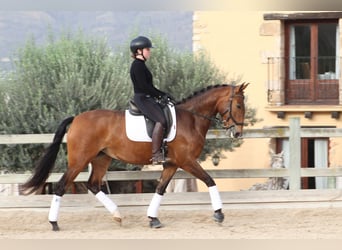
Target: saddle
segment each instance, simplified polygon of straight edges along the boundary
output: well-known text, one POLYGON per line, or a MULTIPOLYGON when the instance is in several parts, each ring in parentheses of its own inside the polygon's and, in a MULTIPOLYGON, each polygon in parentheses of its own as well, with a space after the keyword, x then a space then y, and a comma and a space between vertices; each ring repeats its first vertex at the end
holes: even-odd
MULTIPOLYGON (((129 103, 129 113, 134 116, 144 116, 144 118, 146 126, 147 133, 150 138, 152 138, 152 134, 154 126, 155 126, 155 122, 146 117, 139 109, 136 105, 133 100, 130 100, 129 103)), ((166 138, 170 132, 171 127, 173 123, 173 120, 171 112, 169 105, 161 105, 164 115, 164 116, 166 119, 166 123, 167 125, 164 134, 164 138, 166 138)))

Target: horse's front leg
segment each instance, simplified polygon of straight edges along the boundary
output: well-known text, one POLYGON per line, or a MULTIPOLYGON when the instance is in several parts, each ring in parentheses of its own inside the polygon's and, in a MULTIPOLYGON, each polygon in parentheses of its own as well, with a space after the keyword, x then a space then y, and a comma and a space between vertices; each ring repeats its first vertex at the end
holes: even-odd
POLYGON ((212 178, 201 166, 197 161, 195 161, 191 164, 185 165, 183 169, 202 181, 206 184, 209 190, 209 194, 211 199, 212 207, 214 211, 214 220, 217 222, 222 223, 224 220, 224 215, 222 212, 222 201, 218 190, 215 182, 212 178))
POLYGON ((158 211, 164 193, 170 181, 174 175, 177 169, 177 167, 172 165, 167 165, 165 164, 162 172, 160 180, 157 186, 156 191, 151 201, 147 211, 147 215, 150 220, 150 224, 149 222, 151 228, 159 228, 163 226, 159 220, 158 217, 158 211))

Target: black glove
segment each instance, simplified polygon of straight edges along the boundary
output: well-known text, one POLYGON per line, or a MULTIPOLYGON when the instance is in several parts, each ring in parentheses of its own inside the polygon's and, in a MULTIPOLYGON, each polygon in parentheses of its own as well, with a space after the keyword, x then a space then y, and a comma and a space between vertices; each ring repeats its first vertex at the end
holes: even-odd
POLYGON ((175 98, 171 95, 169 94, 167 94, 165 95, 169 103, 170 101, 172 104, 176 104, 176 102, 175 98))
POLYGON ((175 104, 176 102, 172 96, 168 94, 165 94, 161 96, 158 99, 158 103, 163 107, 164 107, 170 103, 175 104))

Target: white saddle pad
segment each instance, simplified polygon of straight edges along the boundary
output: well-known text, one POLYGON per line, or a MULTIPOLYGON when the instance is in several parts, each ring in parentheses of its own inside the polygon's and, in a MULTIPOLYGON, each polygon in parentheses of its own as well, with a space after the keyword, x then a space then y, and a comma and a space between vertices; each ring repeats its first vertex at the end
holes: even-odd
MULTIPOLYGON (((148 135, 144 116, 140 115, 138 116, 134 116, 129 113, 129 110, 125 110, 125 116, 126 134, 129 139, 133 141, 144 142, 151 142, 152 140, 148 135)), ((176 118, 175 107, 170 105, 169 106, 171 111, 172 119, 172 125, 170 129, 170 131, 166 139, 167 143, 171 141, 175 138, 176 134, 176 118)))

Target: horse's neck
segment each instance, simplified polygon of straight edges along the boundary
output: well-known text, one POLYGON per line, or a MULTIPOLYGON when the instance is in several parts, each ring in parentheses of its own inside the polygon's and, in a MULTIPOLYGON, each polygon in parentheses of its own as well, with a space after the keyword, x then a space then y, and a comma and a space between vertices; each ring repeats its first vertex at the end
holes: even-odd
POLYGON ((216 95, 209 93, 204 93, 199 96, 195 96, 184 103, 178 105, 179 108, 187 111, 187 114, 193 116, 194 120, 193 128, 199 131, 203 134, 206 134, 214 118, 216 117, 217 111, 216 107, 217 101, 216 95))
POLYGON ((199 115, 203 115, 209 117, 214 116, 217 114, 216 105, 217 100, 216 99, 211 97, 208 93, 204 93, 199 96, 194 97, 186 102, 179 105, 180 108, 190 111, 199 115))

